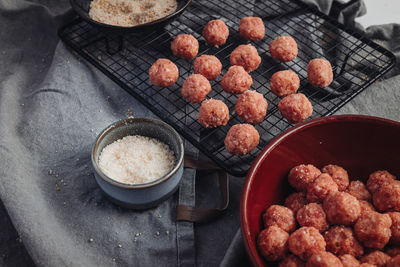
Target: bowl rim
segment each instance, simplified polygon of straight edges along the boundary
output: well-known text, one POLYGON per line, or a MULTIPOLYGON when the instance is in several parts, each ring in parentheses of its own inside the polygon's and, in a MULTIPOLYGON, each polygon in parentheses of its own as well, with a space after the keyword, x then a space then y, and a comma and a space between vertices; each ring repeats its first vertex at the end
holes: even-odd
POLYGON ((241 232, 246 252, 254 266, 265 266, 259 254, 253 256, 253 251, 258 252, 256 245, 252 242, 250 242, 250 231, 248 218, 244 215, 248 213, 247 206, 247 201, 249 193, 251 181, 252 181, 260 166, 271 151, 283 141, 287 137, 295 133, 314 126, 318 125, 344 121, 361 121, 395 125, 400 126, 400 122, 384 118, 366 115, 350 115, 347 114, 343 115, 336 115, 318 118, 300 123, 277 136, 262 150, 253 163, 246 176, 242 190, 240 201, 240 224, 241 232))
POLYGON ((162 183, 170 178, 178 172, 183 163, 184 159, 184 147, 182 139, 178 133, 173 127, 166 123, 160 120, 152 118, 140 117, 130 117, 132 118, 123 119, 115 122, 105 128, 101 132, 96 138, 91 151, 91 161, 95 172, 106 182, 113 185, 121 188, 130 189, 140 189, 152 187, 162 183), (139 184, 130 184, 119 182, 109 177, 102 172, 96 161, 95 156, 100 142, 112 131, 117 128, 127 124, 132 124, 137 122, 146 122, 154 124, 162 127, 166 130, 171 132, 178 142, 178 148, 181 152, 179 158, 177 158, 176 162, 173 169, 165 175, 153 181, 147 183, 139 184))
POLYGON ((100 27, 107 28, 111 30, 137 30, 158 24, 168 20, 169 19, 173 17, 182 13, 189 5, 192 1, 193 0, 181 0, 186 2, 181 8, 176 10, 172 13, 168 15, 153 21, 148 22, 143 24, 139 24, 134 26, 120 26, 109 24, 99 22, 90 18, 87 12, 85 12, 75 4, 75 0, 69 0, 70 4, 75 12, 83 19, 91 23, 100 27))

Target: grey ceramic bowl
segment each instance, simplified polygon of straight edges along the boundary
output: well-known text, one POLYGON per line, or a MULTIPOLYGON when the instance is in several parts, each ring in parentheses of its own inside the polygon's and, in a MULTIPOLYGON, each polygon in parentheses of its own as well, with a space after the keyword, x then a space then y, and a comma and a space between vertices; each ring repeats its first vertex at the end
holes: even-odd
POLYGON ((148 118, 130 118, 116 122, 102 131, 97 138, 92 150, 91 158, 96 181, 102 190, 112 201, 121 206, 136 209, 144 209, 154 207, 171 196, 178 188, 183 172, 184 146, 181 138, 177 132, 169 125, 159 120, 148 118), (176 163, 173 169, 166 175, 152 182, 141 184, 126 184, 113 180, 102 172, 98 165, 98 159, 103 148, 109 144, 128 135, 139 135, 154 138, 168 145, 173 152, 176 158, 176 163))

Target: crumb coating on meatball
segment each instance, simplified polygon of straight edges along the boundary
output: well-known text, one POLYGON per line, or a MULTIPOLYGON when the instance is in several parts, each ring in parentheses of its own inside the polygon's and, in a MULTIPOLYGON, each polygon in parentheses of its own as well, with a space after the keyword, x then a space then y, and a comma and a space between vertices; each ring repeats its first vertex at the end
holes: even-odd
POLYGON ((360 260, 361 263, 367 263, 372 264, 379 267, 384 267, 391 257, 383 252, 381 251, 375 251, 373 252, 372 252, 367 255, 363 256, 360 260))
POLYGON ((285 97, 278 103, 278 108, 282 116, 290 123, 296 124, 301 122, 305 120, 311 116, 313 111, 313 107, 311 103, 305 95, 301 93, 292 94, 285 97))
POLYGON ((276 226, 280 228, 289 233, 293 232, 296 228, 296 220, 293 211, 286 207, 278 205, 271 205, 266 211, 263 216, 264 224, 266 228, 270 226, 276 226))
POLYGON ((386 213, 391 217, 392 223, 391 227, 391 231, 392 237, 391 235, 390 243, 393 245, 400 245, 400 212, 388 212, 390 213, 386 213))
POLYGON ((400 255, 400 248, 398 247, 387 247, 385 251, 385 253, 392 257, 394 257, 398 255, 400 255))
POLYGON ((181 92, 183 97, 189 101, 193 103, 197 103, 201 102, 205 98, 207 94, 211 92, 211 85, 207 79, 203 76, 200 74, 192 74, 187 78, 182 86, 181 92))
POLYGON ((229 30, 225 23, 225 22, 220 19, 215 19, 217 20, 212 20, 208 22, 204 28, 202 34, 208 44, 209 42, 209 44, 217 47, 225 44, 228 38, 229 34, 229 30))
POLYGON ((366 187, 366 185, 362 182, 358 180, 354 180, 356 181, 351 181, 347 189, 346 188, 346 192, 352 195, 358 199, 359 200, 363 200, 370 201, 371 199, 371 194, 366 187))
POLYGON ((321 232, 327 230, 329 226, 326 219, 326 215, 323 209, 322 205, 315 203, 311 203, 306 205, 299 210, 296 215, 296 218, 300 226, 310 226, 314 227, 320 231, 321 232))
POLYGON ((360 257, 364 252, 363 248, 356 238, 354 232, 351 227, 346 227, 342 225, 338 226, 334 226, 324 233, 324 237, 326 242, 326 247, 327 251, 331 252, 338 256, 347 254, 351 255, 355 257, 360 257))
POLYGON ((372 211, 376 211, 374 206, 369 202, 365 200, 359 200, 359 202, 361 210, 361 214, 363 214, 365 212, 372 211))
POLYGON ((308 203, 306 199, 306 196, 304 192, 296 192, 298 193, 293 193, 288 196, 285 201, 285 206, 292 210, 294 213, 295 214, 303 207, 308 203))
POLYGON ((400 211, 400 181, 394 180, 393 181, 385 183, 378 189, 373 193, 373 203, 375 207, 377 210, 382 212, 389 211, 400 211))
POLYGON ((358 240, 366 247, 370 248, 383 249, 388 242, 391 236, 391 230, 392 220, 388 214, 382 214, 372 211, 364 212, 357 221, 354 226, 354 231, 358 240))
POLYGON ((342 263, 338 257, 331 253, 329 252, 324 251, 313 254, 307 261, 306 266, 307 267, 343 267, 342 263))
POLYGON ((178 34, 171 43, 171 49, 174 55, 181 58, 186 59, 191 59, 195 58, 198 53, 199 48, 199 44, 197 40, 193 35, 189 34, 178 34))
POLYGON ((338 189, 339 191, 343 191, 348 187, 349 183, 349 177, 347 171, 343 168, 337 165, 330 164, 325 166, 320 170, 324 173, 328 173, 332 178, 338 185, 338 189))
POLYGON ((218 58, 212 55, 200 55, 202 56, 196 58, 193 65, 194 71, 194 73, 203 75, 205 77, 209 80, 214 80, 220 75, 222 68, 222 64, 218 58))
POLYGON ((242 66, 231 66, 228 70, 223 77, 221 81, 221 86, 224 91, 228 93, 235 94, 240 94, 244 92, 249 89, 253 82, 252 77, 246 72, 242 66))
POLYGON ((235 111, 241 119, 248 123, 257 124, 263 121, 265 116, 266 116, 268 105, 267 101, 262 94, 252 90, 248 90, 238 97, 235 107, 235 111))
POLYGON ((260 137, 258 132, 255 127, 249 124, 238 124, 231 127, 226 136, 224 141, 225 147, 228 152, 232 154, 239 155, 244 155, 249 153, 258 145, 260 137))
POLYGON ((243 67, 247 72, 251 72, 257 69, 261 63, 261 58, 258 53, 257 49, 252 45, 250 44, 246 44, 248 45, 240 45, 234 50, 232 52, 230 56, 230 61, 231 65, 238 65, 243 67))
POLYGON ((292 168, 289 173, 288 178, 289 184, 295 188, 300 191, 306 191, 308 187, 321 173, 321 171, 313 165, 311 164, 301 164, 292 168))
POLYGON ((400 255, 398 255, 394 257, 389 260, 388 261, 386 265, 386 267, 399 267, 400 265, 400 255))
POLYGON ((312 202, 317 202, 322 203, 325 198, 331 193, 336 192, 338 191, 338 187, 337 185, 329 175, 325 173, 323 173, 320 175, 308 186, 306 195, 307 201, 312 202))
POLYGON ((211 128, 221 126, 223 126, 227 124, 229 120, 229 110, 225 103, 223 101, 214 99, 209 99, 202 102, 199 112, 198 117, 199 122, 205 127, 207 128, 211 128))
POLYGON ((271 42, 269 46, 269 50, 272 58, 278 61, 284 62, 288 62, 293 60, 297 57, 298 53, 298 49, 296 41, 290 36, 280 36, 271 42))
POLYGON ((280 97, 283 97, 291 94, 296 93, 300 86, 300 79, 299 77, 294 71, 290 70, 282 70, 284 71, 279 71, 273 74, 270 81, 270 87, 272 92, 276 95, 280 97))
POLYGON ((261 18, 259 17, 245 17, 241 19, 239 26, 239 33, 244 39, 249 40, 261 40, 264 38, 265 34, 265 26, 261 18))
POLYGON ((289 250, 303 260, 305 260, 313 254, 318 252, 325 251, 326 243, 323 237, 317 229, 313 227, 301 227, 291 234, 289 238, 289 250))
POLYGON ((328 222, 332 224, 341 225, 351 225, 360 217, 361 213, 361 208, 357 199, 353 196, 345 192, 335 192, 330 194, 323 200, 323 207, 327 215, 328 222))
POLYGON ((177 67, 173 62, 168 59, 162 58, 160 58, 150 67, 149 72, 149 78, 151 83, 156 86, 163 87, 168 87, 174 85, 177 80, 179 76, 179 71, 177 67))
POLYGON ((290 254, 290 255, 286 257, 279 263, 279 267, 304 267, 305 265, 305 263, 296 256, 292 254, 290 254))
POLYGON ((310 61, 307 68, 308 78, 309 83, 314 86, 317 87, 323 88, 329 86, 333 81, 333 74, 332 67, 329 61, 325 59, 319 58, 315 58, 310 61))
POLYGON ((278 260, 283 259, 286 254, 288 250, 288 246, 287 241, 288 243, 289 234, 283 230, 275 226, 271 226, 266 229, 262 231, 259 235, 257 240, 258 248, 260 252, 264 258, 270 261, 274 261, 278 260))
POLYGON ((343 267, 359 267, 360 263, 354 256, 347 254, 339 256, 339 258, 341 261, 343 265, 343 267))
POLYGON ((392 181, 395 180, 395 176, 385 170, 379 170, 370 174, 369 178, 367 181, 367 187, 369 191, 373 194, 376 191, 384 184, 392 181))

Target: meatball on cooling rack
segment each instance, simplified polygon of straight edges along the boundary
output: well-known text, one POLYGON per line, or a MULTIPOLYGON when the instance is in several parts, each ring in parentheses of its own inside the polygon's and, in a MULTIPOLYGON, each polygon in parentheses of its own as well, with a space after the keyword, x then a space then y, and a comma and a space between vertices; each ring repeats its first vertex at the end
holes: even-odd
POLYGON ((229 34, 229 30, 225 23, 225 22, 220 19, 215 19, 217 20, 212 20, 207 23, 203 30, 202 34, 205 39, 209 44, 217 47, 225 44, 228 38, 229 34))
POLYGON ((191 59, 195 58, 198 53, 199 48, 199 44, 197 40, 193 35, 187 34, 180 34, 175 37, 171 44, 171 49, 174 55, 181 58, 186 59, 191 59))

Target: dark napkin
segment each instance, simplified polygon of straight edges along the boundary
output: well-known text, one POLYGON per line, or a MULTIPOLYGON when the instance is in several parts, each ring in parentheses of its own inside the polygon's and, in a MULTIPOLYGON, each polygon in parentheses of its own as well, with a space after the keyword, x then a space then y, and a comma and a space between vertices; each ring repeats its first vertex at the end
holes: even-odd
MULTIPOLYGON (((194 227, 190 222, 174 222, 176 204, 218 207, 219 201, 216 179, 208 172, 199 173, 195 183, 195 172, 187 169, 179 192, 158 207, 147 211, 137 212, 121 208, 109 202, 103 195, 95 183, 89 161, 90 149, 97 133, 108 124, 129 115, 140 116, 154 116, 150 111, 95 69, 68 50, 59 40, 56 33, 58 27, 70 19, 68 1, 4 1, 0 2, 0 63, 0 141, 1 169, 0 197, 36 266, 156 266, 206 266, 248 266, 248 262, 238 230, 239 224, 239 200, 243 177, 231 177, 231 205, 225 215, 215 222, 194 227)), ((344 107, 340 112, 368 114, 400 120, 399 106, 400 102, 398 67, 386 76, 391 78, 373 85, 344 107)), ((400 34, 398 25, 386 25, 367 28, 367 35, 376 40, 400 56, 400 34)), ((15 246, 18 253, 3 249, 7 255, 0 254, 0 265, 11 266, 29 266, 33 264, 19 246, 15 246), (6 257, 10 255, 23 255, 19 257, 6 257)), ((354 17, 365 12, 362 2, 356 1, 339 14, 339 19, 362 30, 354 21, 354 17)), ((0 221, 1 228, 8 232, 0 235, 4 241, 0 248, 7 248, 7 238, 13 236, 8 217, 4 216, 0 221)), ((331 11, 333 1, 308 0, 327 14, 331 11)), ((196 150, 186 141, 187 153, 196 154, 196 150)))

